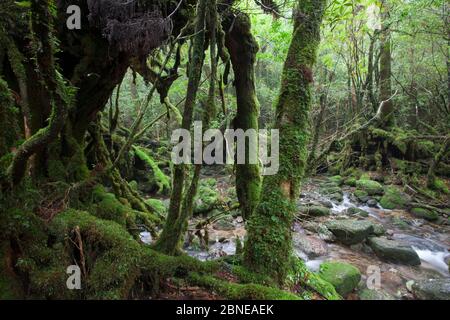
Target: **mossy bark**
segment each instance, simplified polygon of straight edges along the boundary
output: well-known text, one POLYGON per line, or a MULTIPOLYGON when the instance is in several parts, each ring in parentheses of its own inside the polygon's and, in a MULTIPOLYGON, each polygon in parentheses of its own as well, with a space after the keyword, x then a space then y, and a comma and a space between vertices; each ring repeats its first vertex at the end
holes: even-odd
POLYGON ((393 103, 390 99, 392 95, 391 80, 391 51, 390 22, 389 5, 388 0, 382 0, 381 10, 382 28, 380 39, 380 48, 381 52, 380 59, 380 99, 383 103, 379 110, 381 123, 382 127, 391 127, 394 123, 393 115, 394 107, 393 103))
MULTIPOLYGON (((205 56, 204 52, 205 40, 205 23, 207 0, 199 0, 197 7, 194 35, 192 42, 192 53, 190 58, 188 87, 185 101, 182 125, 182 129, 190 130, 192 122, 193 112, 202 72, 202 68, 205 56)), ((181 212, 181 207, 183 196, 183 188, 185 180, 185 164, 180 164, 175 166, 173 176, 173 184, 168 215, 164 228, 155 246, 156 249, 167 254, 178 254, 183 231, 187 222, 186 215, 181 212)))
POLYGON ((316 1, 298 1, 295 12, 293 36, 283 70, 281 87, 278 101, 276 105, 276 119, 274 127, 280 131, 280 170, 276 175, 266 176, 263 182, 262 197, 258 207, 248 224, 248 238, 244 250, 244 263, 252 271, 272 276, 282 285, 288 272, 290 257, 292 252, 291 231, 295 201, 299 194, 301 178, 304 172, 307 153, 306 150, 308 138, 308 115, 311 103, 312 68, 316 61, 316 55, 320 39, 320 27, 323 16, 326 0, 316 1))
MULTIPOLYGON (((245 131, 249 129, 254 129, 257 133, 258 127, 259 107, 256 95, 254 73, 254 69, 258 47, 257 43, 251 32, 251 26, 249 16, 242 14, 234 17, 231 29, 226 35, 225 44, 229 52, 233 68, 235 79, 234 84, 236 89, 237 107, 237 113, 233 123, 235 129, 241 129, 245 131)), ((250 154, 258 154, 258 144, 253 144, 247 140, 245 149, 246 157, 246 164, 236 164, 236 190, 241 209, 241 213, 244 219, 249 219, 253 213, 258 203, 261 189, 260 167, 259 164, 249 164, 250 154)))

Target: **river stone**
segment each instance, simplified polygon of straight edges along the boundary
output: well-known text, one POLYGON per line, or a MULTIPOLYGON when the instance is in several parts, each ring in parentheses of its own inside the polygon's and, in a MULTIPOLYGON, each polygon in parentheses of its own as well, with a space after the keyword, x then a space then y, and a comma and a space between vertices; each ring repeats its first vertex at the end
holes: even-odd
POLYGON ((362 217, 368 217, 369 215, 370 214, 366 211, 356 207, 351 207, 347 209, 346 212, 349 215, 358 215, 362 217))
POLYGON ((368 201, 369 199, 368 193, 366 191, 362 190, 356 190, 354 191, 354 195, 360 202, 364 203, 368 201))
POLYGON ((322 216, 326 216, 330 215, 330 209, 324 206, 320 206, 314 205, 312 206, 301 206, 299 207, 299 211, 302 213, 307 214, 311 216, 317 216, 315 217, 322 216))
POLYGON ((411 247, 400 242, 388 239, 384 237, 370 237, 369 240, 369 244, 377 256, 382 259, 390 262, 413 266, 420 265, 421 263, 420 259, 416 252, 411 247))
POLYGON ((378 223, 373 223, 373 230, 372 234, 376 235, 377 236, 381 236, 385 234, 386 234, 386 230, 382 224, 378 223))
POLYGON ((310 221, 304 224, 303 227, 306 230, 317 233, 322 240, 327 241, 333 241, 335 240, 335 236, 328 229, 324 224, 323 224, 310 221))
POLYGON ((376 195, 382 195, 384 191, 383 186, 378 182, 372 180, 366 179, 361 179, 356 181, 356 185, 357 189, 365 191, 371 196, 376 195))
POLYGON ((337 176, 330 177, 329 180, 334 183, 338 185, 342 185, 343 183, 343 178, 339 175, 335 175, 337 176))
POLYGON ((367 203, 368 206, 373 208, 377 207, 378 203, 376 199, 375 199, 372 198, 368 200, 367 203))
POLYGON ((307 255, 307 257, 311 259, 326 255, 328 253, 328 249, 326 243, 322 240, 316 237, 304 235, 305 234, 293 233, 293 245, 294 249, 302 252, 307 255))
POLYGON ((360 300, 397 300, 393 296, 386 292, 380 290, 372 289, 363 289, 359 294, 359 295, 360 300))
POLYGON ((411 200, 411 197, 403 192, 400 191, 397 187, 393 186, 388 186, 385 188, 385 192, 383 196, 380 200, 380 204, 383 208, 388 209, 404 209, 408 204, 411 200))
POLYGON ((343 201, 343 194, 341 193, 334 193, 330 195, 329 196, 329 197, 331 200, 339 203, 343 201))
POLYGON ((373 226, 371 222, 367 221, 361 221, 353 219, 349 219, 347 220, 336 220, 326 221, 325 225, 336 237, 339 241, 347 245, 350 245, 362 242, 373 232, 373 226))
POLYGON ((434 211, 422 208, 415 208, 411 209, 411 212, 415 217, 424 219, 430 221, 434 221, 438 219, 439 217, 439 215, 434 211))
POLYGON ((354 266, 350 264, 346 263, 338 262, 325 262, 320 265, 319 274, 322 278, 332 284, 340 295, 345 296, 354 290, 358 285, 361 279, 361 274, 359 270, 354 266))
POLYGON ((337 193, 342 193, 342 191, 340 187, 338 186, 332 186, 328 187, 322 187, 319 192, 325 195, 329 195, 337 193))
POLYGON ((450 278, 444 278, 442 279, 430 279, 420 280, 416 282, 412 286, 412 291, 414 295, 417 299, 428 300, 450 300, 450 278))

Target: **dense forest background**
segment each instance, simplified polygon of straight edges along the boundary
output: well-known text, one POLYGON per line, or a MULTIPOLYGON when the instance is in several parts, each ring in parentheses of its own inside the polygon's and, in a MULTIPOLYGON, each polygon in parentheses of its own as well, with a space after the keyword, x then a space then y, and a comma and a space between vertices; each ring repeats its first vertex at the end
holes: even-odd
MULTIPOLYGON (((0 0, 0 299, 383 299, 450 299, 449 252, 450 111, 449 6, 446 0, 300 0, 296 1, 136 0, 0 0), (201 121, 205 129, 278 129, 280 133, 280 169, 275 175, 261 177, 261 165, 249 164, 226 165, 173 164, 171 134, 178 128, 193 130, 193 121, 201 121), (82 289, 69 290, 67 267, 79 266, 82 289), (69 30, 70 5, 81 7, 80 29, 69 30)), ((246 157, 258 147, 250 143, 246 147, 246 157)))

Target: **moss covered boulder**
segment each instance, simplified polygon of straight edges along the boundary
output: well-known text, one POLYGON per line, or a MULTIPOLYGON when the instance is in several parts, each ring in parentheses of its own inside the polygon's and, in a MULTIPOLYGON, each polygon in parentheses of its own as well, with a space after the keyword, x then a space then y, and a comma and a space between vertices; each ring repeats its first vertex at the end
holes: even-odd
POLYGON ((438 220, 439 216, 435 211, 427 210, 429 209, 419 208, 414 208, 410 210, 412 211, 411 212, 415 217, 423 219, 430 221, 434 221, 438 220))
POLYGON ((346 220, 333 220, 325 222, 325 226, 336 236, 337 240, 347 245, 351 245, 359 243, 365 240, 373 231, 373 224, 370 222, 361 220, 350 219, 346 220))
POLYGON ((312 216, 317 216, 315 217, 322 216, 326 216, 330 215, 331 211, 330 209, 324 206, 314 205, 310 206, 301 206, 299 207, 299 211, 304 214, 306 214, 312 216))
POLYGON ((412 247, 399 242, 382 237, 371 237, 368 241, 370 246, 378 257, 383 260, 390 262, 407 265, 412 265, 414 266, 422 264, 418 255, 412 248, 412 247))
POLYGON ((380 200, 380 204, 383 208, 388 209, 402 209, 406 208, 409 203, 410 203, 411 199, 408 195, 400 191, 397 187, 393 186, 388 186, 385 188, 385 192, 384 194, 380 200))
POLYGON ((357 215, 363 217, 368 217, 369 215, 370 214, 366 211, 362 209, 355 207, 351 207, 347 209, 346 212, 349 215, 357 215))
POLYGON ((374 195, 381 195, 385 192, 384 191, 383 187, 379 182, 367 179, 361 179, 356 181, 356 185, 357 189, 365 191, 371 196, 374 195))
POLYGON ((340 295, 345 296, 354 290, 358 285, 361 279, 361 274, 359 270, 354 266, 350 264, 339 262, 333 262, 325 262, 320 265, 319 274, 323 279, 332 284, 340 295))
POLYGON ((194 202, 194 213, 198 214, 202 213, 206 213, 218 207, 220 202, 219 198, 219 194, 217 190, 216 180, 211 178, 207 179, 204 179, 200 181, 197 195, 194 202))
POLYGON ((358 190, 358 189, 354 191, 354 195, 357 199, 359 201, 363 203, 367 202, 370 199, 368 194, 367 192, 363 190, 358 190))

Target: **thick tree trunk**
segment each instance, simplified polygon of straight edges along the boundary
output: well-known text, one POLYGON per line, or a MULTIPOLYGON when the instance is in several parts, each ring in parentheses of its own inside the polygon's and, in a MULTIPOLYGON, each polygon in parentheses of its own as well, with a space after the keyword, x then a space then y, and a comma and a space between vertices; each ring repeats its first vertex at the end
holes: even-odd
POLYGON ((259 273, 272 276, 282 285, 288 272, 292 250, 292 240, 291 229, 295 207, 295 201, 299 194, 301 180, 304 172, 307 153, 308 128, 308 115, 311 103, 312 68, 316 61, 316 55, 320 39, 320 27, 323 16, 326 0, 304 0, 298 1, 294 17, 294 27, 293 36, 284 67, 283 71, 281 88, 276 108, 276 119, 274 128, 279 129, 280 143, 280 171, 275 175, 264 177, 261 202, 248 224, 248 239, 245 246, 244 263, 250 269, 259 273))
MULTIPOLYGON (((258 129, 259 106, 256 95, 254 75, 254 69, 258 47, 257 43, 250 31, 251 27, 249 16, 244 15, 238 15, 233 22, 232 29, 226 36, 226 46, 230 54, 235 78, 234 84, 236 89, 237 105, 237 114, 234 120, 234 129, 241 129, 245 131, 249 129, 254 129, 257 133, 258 129)), ((244 219, 248 219, 253 213, 258 203, 261 187, 260 169, 259 164, 249 164, 250 154, 258 154, 258 144, 253 144, 249 141, 246 142, 246 164, 236 164, 236 189, 242 215, 244 219)))

